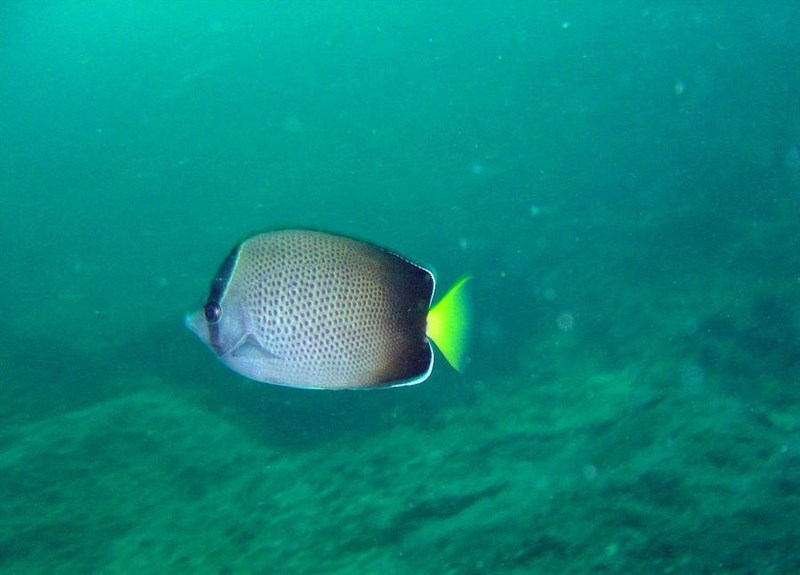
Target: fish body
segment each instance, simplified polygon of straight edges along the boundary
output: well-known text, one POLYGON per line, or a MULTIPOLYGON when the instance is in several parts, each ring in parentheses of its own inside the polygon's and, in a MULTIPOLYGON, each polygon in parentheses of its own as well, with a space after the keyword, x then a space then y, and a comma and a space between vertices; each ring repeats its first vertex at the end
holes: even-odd
POLYGON ((417 384, 427 379, 432 370, 434 358, 429 336, 434 337, 450 362, 459 370, 464 361, 469 312, 463 278, 435 309, 430 309, 436 282, 431 272, 384 248, 341 236, 306 230, 285 230, 255 235, 236 246, 219 268, 203 308, 186 316, 185 323, 231 369, 254 380, 293 387, 328 389, 358 389, 417 384))

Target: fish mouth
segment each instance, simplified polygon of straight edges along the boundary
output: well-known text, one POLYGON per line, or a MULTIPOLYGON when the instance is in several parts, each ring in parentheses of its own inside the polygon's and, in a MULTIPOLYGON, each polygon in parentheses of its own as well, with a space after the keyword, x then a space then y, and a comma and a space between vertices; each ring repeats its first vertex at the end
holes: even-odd
POLYGON ((184 316, 183 321, 185 326, 207 344, 210 344, 207 327, 205 320, 202 316, 200 310, 192 312, 187 312, 184 316))

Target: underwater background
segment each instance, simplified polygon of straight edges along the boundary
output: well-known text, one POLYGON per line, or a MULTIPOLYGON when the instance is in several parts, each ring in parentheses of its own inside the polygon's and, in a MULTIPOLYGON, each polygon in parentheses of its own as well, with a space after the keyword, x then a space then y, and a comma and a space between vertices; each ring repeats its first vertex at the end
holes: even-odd
POLYGON ((3 328, 0 332, 0 571, 5 575, 44 573, 354 574, 605 573, 787 574, 800 572, 800 3, 790 2, 573 1, 569 2, 90 2, 0 1, 0 170, 3 328), (228 370, 183 326, 183 313, 201 306, 217 266, 237 242, 254 233, 289 227, 317 228, 381 244, 435 270, 441 290, 465 272, 474 274, 474 326, 469 368, 460 376, 439 356, 431 379, 417 386, 365 392, 296 390, 251 382, 228 370))

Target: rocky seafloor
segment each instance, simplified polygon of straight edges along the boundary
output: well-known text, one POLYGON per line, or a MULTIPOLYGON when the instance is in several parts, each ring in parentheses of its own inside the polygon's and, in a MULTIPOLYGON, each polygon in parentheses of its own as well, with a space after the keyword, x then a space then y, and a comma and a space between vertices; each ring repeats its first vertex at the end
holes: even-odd
MULTIPOLYGON (((766 272, 792 269, 799 256, 791 251, 756 250, 764 230, 747 228, 739 245, 727 246, 721 270, 706 268, 702 259, 661 258, 670 265, 648 276, 635 265, 614 269, 608 281, 583 281, 570 297, 580 304, 547 335, 534 334, 509 347, 507 333, 479 334, 471 372, 459 377, 440 362, 432 379, 420 386, 370 392, 315 392, 252 384, 226 372, 175 323, 137 336, 122 350, 71 348, 63 342, 32 339, 3 346, 0 448, 0 564, 4 575, 40 573, 295 573, 299 574, 430 573, 704 573, 779 574, 800 572, 800 284, 795 276, 766 272)), ((795 243, 791 226, 775 226, 779 246, 795 243)))

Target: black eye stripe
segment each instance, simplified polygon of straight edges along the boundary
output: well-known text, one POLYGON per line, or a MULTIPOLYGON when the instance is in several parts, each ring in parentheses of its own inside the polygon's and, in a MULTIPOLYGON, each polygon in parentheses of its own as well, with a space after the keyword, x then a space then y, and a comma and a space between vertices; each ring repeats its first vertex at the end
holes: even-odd
POLYGON ((212 282, 206 305, 215 304, 219 305, 226 290, 235 267, 241 246, 237 245, 222 263, 215 276, 212 282))

